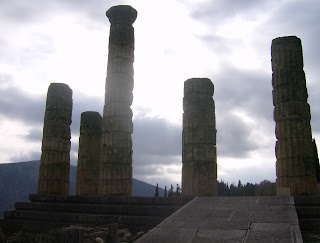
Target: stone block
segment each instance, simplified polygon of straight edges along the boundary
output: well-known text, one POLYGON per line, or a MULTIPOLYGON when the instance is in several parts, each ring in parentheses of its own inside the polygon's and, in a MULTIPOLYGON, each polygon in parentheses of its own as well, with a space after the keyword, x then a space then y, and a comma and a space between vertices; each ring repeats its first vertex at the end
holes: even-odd
POLYGON ((70 156, 68 151, 63 151, 43 150, 41 156, 41 164, 59 164, 68 165, 70 162, 70 156))
POLYGON ((208 124, 208 126, 198 127, 192 127, 184 128, 183 130, 183 134, 182 139, 183 145, 188 144, 212 144, 216 145, 216 130, 214 125, 209 126, 208 124))
POLYGON ((65 180, 69 180, 70 170, 70 166, 66 165, 50 164, 41 164, 39 170, 39 179, 46 179, 53 180, 57 179, 65 180))
POLYGON ((278 188, 290 188, 290 195, 304 195, 313 194, 313 195, 317 194, 318 190, 317 181, 315 176, 294 176, 290 177, 286 176, 277 176, 276 185, 278 191, 278 188))
POLYGON ((46 110, 44 119, 45 123, 60 123, 71 124, 72 111, 70 110, 63 110, 63 112, 61 112, 61 109, 53 109, 49 110, 46 110))
POLYGON ((133 62, 130 60, 125 59, 120 57, 112 56, 112 61, 110 62, 108 62, 108 67, 107 65, 108 71, 108 72, 113 73, 122 73, 127 74, 133 76, 134 74, 133 62))
POLYGON ((59 110, 63 110, 72 111, 72 91, 69 87, 68 85, 61 83, 51 83, 48 89, 46 105, 46 110, 54 110, 58 109, 59 110))
POLYGON ((62 152, 70 152, 70 149, 71 143, 69 139, 66 139, 57 137, 47 138, 49 137, 44 137, 42 141, 42 151, 49 151, 47 150, 62 152))
POLYGON ((130 133, 122 132, 107 132, 109 133, 104 133, 102 137, 102 144, 105 144, 108 148, 108 146, 120 148, 132 148, 132 140, 131 135, 130 133))
POLYGON ((124 179, 125 180, 131 179, 132 181, 132 166, 131 164, 121 163, 116 163, 108 164, 104 163, 100 165, 100 178, 105 179, 120 180, 124 179))
POLYGON ((102 128, 104 132, 125 132, 131 134, 132 134, 133 130, 133 125, 132 120, 131 118, 121 117, 104 117, 103 120, 103 128, 102 128))
POLYGON ((49 122, 51 123, 45 122, 43 128, 43 135, 44 137, 55 138, 60 138, 69 140, 71 139, 71 135, 70 124, 64 123, 55 123, 49 122))
POLYGON ((116 87, 111 87, 110 89, 106 89, 105 96, 105 100, 107 103, 112 102, 116 102, 125 103, 129 105, 129 106, 131 105, 133 101, 133 97, 132 90, 125 87, 121 87, 114 86, 116 87))
POLYGON ((186 80, 184 83, 184 97, 193 96, 197 94, 209 95, 208 96, 208 97, 212 97, 214 92, 214 86, 210 79, 206 78, 193 78, 186 80))
POLYGON ((313 158, 313 152, 312 141, 306 138, 291 138, 293 139, 280 140, 276 141, 276 155, 277 159, 292 158, 299 158, 306 159, 313 158))
POLYGON ((273 105, 275 105, 286 102, 295 101, 307 102, 308 94, 307 95, 307 90, 305 86, 300 88, 298 88, 294 85, 285 85, 283 86, 279 86, 274 88, 272 92, 273 96, 273 105))
POLYGON ((217 150, 215 145, 213 144, 184 144, 183 147, 182 155, 182 159, 183 163, 194 162, 207 162, 211 161, 216 163, 217 159, 217 150))
POLYGON ((99 166, 100 160, 100 156, 98 153, 95 158, 90 156, 79 156, 78 161, 78 163, 77 170, 86 171, 99 171, 100 164, 99 166))
POLYGON ((132 149, 130 148, 113 147, 103 144, 102 150, 101 153, 101 162, 110 164, 113 163, 121 163, 132 164, 132 149))
POLYGON ((196 163, 184 163, 182 170, 183 177, 182 178, 182 194, 185 195, 211 196, 217 196, 218 189, 217 188, 218 184, 216 179, 217 177, 217 167, 216 163, 211 162, 203 163, 198 162, 196 163))
POLYGON ((132 74, 124 73, 114 73, 108 72, 106 80, 106 90, 111 89, 115 87, 122 87, 129 90, 133 90, 134 86, 134 79, 132 74))
POLYGON ((38 182, 38 194, 51 194, 68 195, 69 193, 69 177, 68 180, 54 179, 42 179, 40 178, 38 182))
POLYGON ((311 119, 310 111, 310 107, 308 103, 299 101, 290 101, 292 102, 288 102, 277 104, 274 109, 274 118, 275 122, 277 122, 288 119, 311 119))
POLYGON ((183 100, 183 108, 184 112, 191 110, 196 110, 194 111, 201 110, 204 112, 208 110, 215 110, 215 105, 213 100, 212 97, 200 98, 202 97, 184 97, 183 100))
POLYGON ((285 85, 292 85, 298 89, 300 89, 306 87, 306 83, 305 72, 301 69, 280 69, 272 72, 272 85, 274 88, 285 85))
POLYGON ((111 49, 115 49, 116 47, 111 48, 110 45, 110 44, 115 45, 122 47, 125 46, 129 46, 134 47, 134 31, 133 27, 129 27, 121 25, 112 25, 110 29, 109 45, 109 50, 111 49))
POLYGON ((295 36, 288 36, 284 37, 280 37, 272 40, 271 54, 272 56, 272 70, 275 71, 281 69, 303 69, 303 60, 301 40, 295 36))
POLYGON ((286 139, 297 138, 307 138, 305 137, 311 138, 311 131, 310 120, 308 119, 288 119, 286 120, 278 121, 276 124, 275 132, 276 134, 276 138, 280 140, 286 139))
POLYGON ((314 164, 313 157, 305 158, 291 158, 287 157, 289 158, 278 159, 276 163, 276 174, 279 176, 315 176, 314 164))
POLYGON ((188 112, 184 112, 183 115, 183 128, 195 127, 210 126, 214 125, 214 127, 216 123, 215 120, 215 111, 213 110, 207 110, 206 112, 196 111, 191 111, 189 110, 188 112))
MULTIPOLYGON (((132 118, 133 114, 131 109, 129 105, 124 103, 106 103, 104 106, 104 117, 108 117, 112 118, 117 117, 132 118)), ((105 128, 104 125, 103 128, 105 128)))

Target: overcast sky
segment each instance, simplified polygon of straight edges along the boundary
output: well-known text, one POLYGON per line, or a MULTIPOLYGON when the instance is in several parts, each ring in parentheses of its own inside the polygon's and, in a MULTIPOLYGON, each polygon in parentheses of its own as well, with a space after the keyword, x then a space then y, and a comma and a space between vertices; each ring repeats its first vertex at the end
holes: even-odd
POLYGON ((181 183, 182 98, 184 81, 193 77, 206 77, 211 79, 215 87, 215 92, 218 162, 218 178, 230 183, 239 181, 256 183, 266 179, 275 181, 275 125, 273 118, 270 47, 272 39, 282 36, 295 35, 302 39, 304 55, 304 65, 311 108, 313 137, 320 143, 320 67, 320 14, 320 0, 244 0, 240 1, 224 0, 163 0, 159 1, 141 0, 128 1, 114 0, 103 1, 67 0, 28 0, 0 0, 0 31, 0 163, 40 160, 42 129, 47 89, 51 82, 64 82, 73 89, 73 111, 71 163, 76 165, 77 157, 80 115, 84 111, 93 110, 102 113, 108 49, 108 38, 110 25, 105 13, 112 5, 129 4, 139 12, 135 24, 135 81, 133 110, 134 116, 133 151, 133 177, 159 186, 181 183))

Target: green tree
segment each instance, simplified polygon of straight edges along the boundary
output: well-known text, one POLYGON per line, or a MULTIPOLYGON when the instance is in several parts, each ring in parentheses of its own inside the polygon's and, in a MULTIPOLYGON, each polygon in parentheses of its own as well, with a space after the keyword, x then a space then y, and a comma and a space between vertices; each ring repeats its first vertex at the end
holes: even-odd
POLYGON ((159 193, 158 182, 155 190, 155 197, 159 197, 159 193))

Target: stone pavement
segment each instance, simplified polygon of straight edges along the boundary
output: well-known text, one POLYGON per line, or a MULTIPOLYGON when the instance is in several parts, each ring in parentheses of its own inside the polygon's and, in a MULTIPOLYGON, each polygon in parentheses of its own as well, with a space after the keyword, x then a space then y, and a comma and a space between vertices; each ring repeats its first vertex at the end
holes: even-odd
POLYGON ((136 243, 147 242, 163 242, 167 243, 172 242, 245 242, 303 242, 294 203, 293 197, 289 196, 275 196, 273 197, 197 197, 166 219, 161 223, 137 240, 136 243))

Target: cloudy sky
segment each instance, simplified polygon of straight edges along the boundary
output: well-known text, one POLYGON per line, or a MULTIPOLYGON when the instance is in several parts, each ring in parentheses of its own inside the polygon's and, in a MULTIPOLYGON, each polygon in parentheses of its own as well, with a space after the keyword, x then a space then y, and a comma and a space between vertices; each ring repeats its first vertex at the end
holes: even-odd
POLYGON ((274 148, 275 142, 272 97, 270 49, 272 39, 280 36, 295 35, 302 39, 309 100, 311 106, 313 135, 320 144, 320 68, 320 16, 320 0, 244 0, 240 1, 224 0, 163 0, 159 1, 139 0, 98 0, 94 1, 74 0, 28 0, 0 0, 0 30, 0 163, 38 160, 40 156, 43 120, 47 88, 51 82, 64 82, 73 89, 73 114, 71 163, 76 166, 80 117, 81 112, 92 110, 102 112, 104 100, 104 82, 106 74, 109 30, 110 24, 104 13, 113 5, 129 4, 139 12, 134 24, 136 45, 135 56, 135 82, 133 110, 134 114, 133 155, 133 178, 162 186, 181 183, 181 154, 183 82, 191 77, 206 77, 211 79, 215 86, 218 165, 218 178, 230 183, 239 181, 256 183, 264 179, 275 181, 275 161, 274 148))

